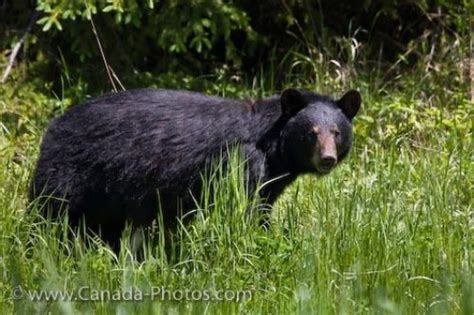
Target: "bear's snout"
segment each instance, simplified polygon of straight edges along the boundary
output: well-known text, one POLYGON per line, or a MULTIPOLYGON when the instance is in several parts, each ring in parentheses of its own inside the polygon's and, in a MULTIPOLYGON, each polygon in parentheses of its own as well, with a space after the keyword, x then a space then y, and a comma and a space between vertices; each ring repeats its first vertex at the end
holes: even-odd
POLYGON ((337 161, 337 159, 333 156, 322 156, 321 159, 320 164, 323 169, 330 169, 334 167, 337 161))
POLYGON ((335 141, 334 136, 331 132, 325 132, 316 126, 315 131, 317 135, 317 141, 316 145, 315 156, 313 160, 316 168, 319 172, 324 173, 328 173, 336 166, 337 160, 337 149, 335 141))

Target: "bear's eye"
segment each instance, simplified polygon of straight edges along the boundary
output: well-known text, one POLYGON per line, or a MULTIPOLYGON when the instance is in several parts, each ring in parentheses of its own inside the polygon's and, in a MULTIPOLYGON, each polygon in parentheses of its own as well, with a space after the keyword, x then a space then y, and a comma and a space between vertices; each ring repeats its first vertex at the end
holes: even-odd
POLYGON ((318 133, 314 130, 310 130, 309 132, 308 130, 307 136, 311 141, 315 141, 318 136, 318 133))
POLYGON ((340 131, 339 130, 335 130, 334 133, 335 136, 338 137, 340 136, 340 131))

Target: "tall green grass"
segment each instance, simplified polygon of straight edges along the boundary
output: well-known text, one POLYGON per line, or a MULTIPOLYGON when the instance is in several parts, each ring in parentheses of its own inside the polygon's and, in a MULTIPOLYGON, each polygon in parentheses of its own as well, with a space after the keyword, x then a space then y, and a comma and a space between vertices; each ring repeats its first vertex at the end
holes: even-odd
POLYGON ((323 178, 308 176, 299 179, 275 205, 272 226, 267 232, 257 225, 258 215, 247 213, 258 201, 245 195, 244 164, 237 154, 232 157, 228 170, 219 169, 207 181, 204 197, 198 203, 195 221, 182 226, 168 245, 159 234, 154 242, 143 243, 142 259, 137 259, 127 245, 130 238, 124 237, 122 251, 116 254, 95 238, 87 242, 68 238, 64 223, 40 221, 34 211, 26 211, 26 185, 30 176, 36 150, 36 140, 29 142, 23 152, 34 152, 19 162, 14 153, 19 150, 14 143, 4 147, 0 175, 3 184, 0 193, 0 270, 2 274, 0 304, 1 312, 40 313, 110 312, 225 313, 249 312, 254 313, 365 313, 406 314, 422 313, 439 314, 472 314, 474 307, 474 281, 473 277, 474 223, 472 204, 472 143, 470 138, 441 133, 432 136, 428 145, 417 147, 406 141, 382 143, 358 141, 349 159, 330 175, 323 178), (92 290, 139 290, 150 293, 153 286, 170 290, 234 290, 243 299, 238 301, 174 301, 168 296, 165 301, 145 298, 141 301, 31 301, 27 290, 40 290, 78 292, 85 286, 92 297, 92 290))

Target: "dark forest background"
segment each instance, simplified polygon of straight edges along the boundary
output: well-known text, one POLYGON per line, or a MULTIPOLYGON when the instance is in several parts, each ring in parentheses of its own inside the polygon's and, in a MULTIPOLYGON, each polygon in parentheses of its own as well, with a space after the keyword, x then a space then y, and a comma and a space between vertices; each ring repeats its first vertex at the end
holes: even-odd
POLYGON ((271 88, 278 89, 296 77, 303 76, 305 81, 317 78, 318 74, 308 68, 318 67, 317 72, 324 72, 329 67, 338 67, 347 82, 359 74, 378 76, 377 81, 392 79, 430 58, 430 67, 448 57, 453 45, 462 45, 468 58, 470 22, 470 8, 467 1, 428 0, 348 1, 321 0, 223 1, 217 0, 189 1, 177 0, 149 1, 142 0, 119 1, 69 1, 55 0, 21 1, 2 0, 0 6, 0 63, 7 64, 7 57, 32 20, 36 21, 16 61, 28 69, 29 76, 53 83, 55 89, 60 89, 60 78, 67 68, 68 78, 84 84, 91 93, 107 90, 110 86, 89 18, 93 19, 109 65, 127 88, 146 85, 171 86, 181 85, 193 89, 203 89, 190 82, 184 83, 183 78, 208 77, 211 81, 220 78, 239 80, 251 80, 265 71, 267 77, 271 76, 271 88))

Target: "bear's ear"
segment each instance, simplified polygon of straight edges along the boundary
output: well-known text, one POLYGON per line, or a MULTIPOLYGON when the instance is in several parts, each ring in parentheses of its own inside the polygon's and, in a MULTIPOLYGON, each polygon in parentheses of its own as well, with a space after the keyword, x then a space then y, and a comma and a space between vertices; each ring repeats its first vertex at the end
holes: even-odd
POLYGON ((351 120, 354 118, 360 108, 361 102, 361 96, 359 92, 355 90, 350 90, 340 98, 337 102, 338 106, 342 109, 343 113, 351 120))
POLYGON ((307 104, 301 92, 295 89, 290 88, 283 91, 281 95, 281 104, 282 116, 287 118, 291 117, 306 106, 307 104))

